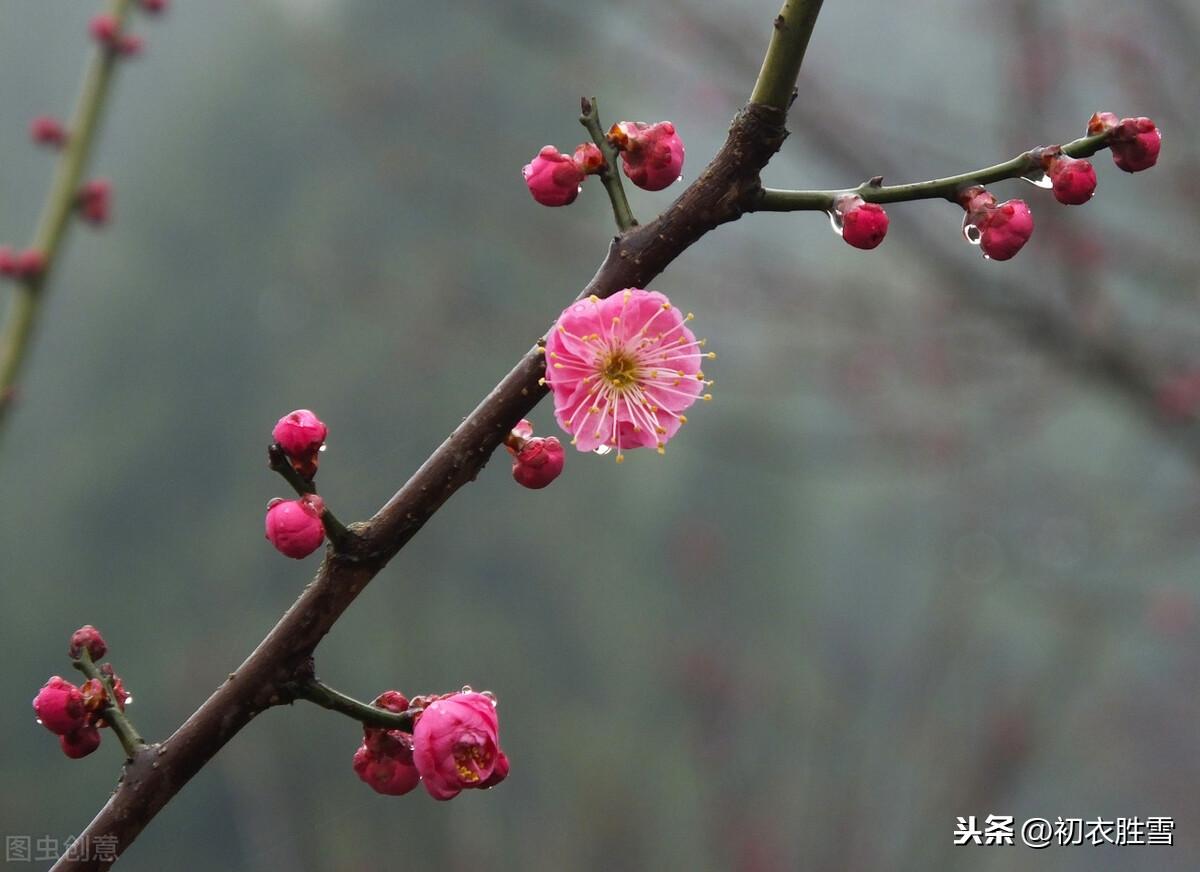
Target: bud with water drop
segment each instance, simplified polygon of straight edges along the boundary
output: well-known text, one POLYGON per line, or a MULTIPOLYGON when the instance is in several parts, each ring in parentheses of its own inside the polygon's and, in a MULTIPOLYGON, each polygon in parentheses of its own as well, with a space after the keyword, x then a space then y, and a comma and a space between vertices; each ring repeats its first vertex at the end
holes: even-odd
POLYGON ((847 243, 856 248, 867 250, 877 247, 883 240, 888 228, 889 222, 888 216, 881 205, 874 203, 866 203, 861 196, 849 194, 837 198, 830 214, 831 224, 847 243))
MULTIPOLYGON (((523 167, 523 176, 530 193, 537 202, 546 206, 556 207, 570 205, 578 196, 585 173, 572 157, 562 154, 551 144, 542 148, 532 161, 523 167)), ((586 152, 580 156, 585 163, 590 159, 586 152)))

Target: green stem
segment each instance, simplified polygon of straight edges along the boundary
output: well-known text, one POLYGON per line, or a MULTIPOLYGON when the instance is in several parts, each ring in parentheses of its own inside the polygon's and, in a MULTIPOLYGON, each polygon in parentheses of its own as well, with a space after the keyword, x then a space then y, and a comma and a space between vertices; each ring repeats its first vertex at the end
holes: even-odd
POLYGON ((761 68, 750 98, 751 103, 767 105, 786 113, 792 100, 801 67, 823 0, 786 0, 774 22, 774 30, 761 68))
MULTIPOLYGON (((13 405, 16 384, 33 335, 42 296, 63 241, 66 229, 75 207, 77 192, 87 163, 116 65, 119 61, 117 52, 106 46, 97 46, 84 78, 82 89, 68 127, 68 139, 58 160, 51 185, 30 247, 43 255, 44 266, 40 273, 17 282, 0 337, 0 427, 6 421, 13 405)), ((132 0, 109 0, 106 13, 114 18, 121 30, 132 6, 132 0)))
MULTIPOLYGON (((297 472, 278 443, 273 443, 268 447, 269 466, 289 483, 299 496, 317 493, 314 483, 297 472)), ((329 538, 339 548, 350 534, 348 530, 326 506, 322 514, 322 523, 329 538)))
POLYGON ((297 698, 301 698, 325 708, 345 715, 367 726, 395 729, 411 732, 413 728, 412 717, 408 712, 394 713, 356 699, 340 692, 324 684, 316 678, 309 678, 294 685, 292 689, 297 698))
MULTIPOLYGON (((985 185, 1042 171, 1039 149, 1034 149, 1005 162, 974 171, 918 183, 884 186, 876 178, 851 189, 819 191, 764 189, 751 211, 829 211, 838 197, 850 194, 860 196, 864 201, 882 204, 925 199, 945 199, 955 203, 962 189, 974 185, 985 185)), ((1062 153, 1074 158, 1088 157, 1107 146, 1107 133, 1102 133, 1075 140, 1062 146, 1062 153)))
POLYGON ((93 662, 88 651, 85 647, 77 660, 73 661, 73 665, 89 679, 98 679, 102 684, 106 693, 105 701, 102 713, 105 722, 110 726, 120 742, 128 758, 132 759, 138 751, 145 749, 147 745, 129 719, 116 703, 116 698, 112 682, 93 662))
POLYGON ((609 196, 618 228, 622 233, 638 225, 630 207, 617 169, 618 151, 608 140, 600 121, 597 101, 595 97, 581 99, 581 108, 580 123, 586 128, 606 160, 600 172, 599 176, 609 196))

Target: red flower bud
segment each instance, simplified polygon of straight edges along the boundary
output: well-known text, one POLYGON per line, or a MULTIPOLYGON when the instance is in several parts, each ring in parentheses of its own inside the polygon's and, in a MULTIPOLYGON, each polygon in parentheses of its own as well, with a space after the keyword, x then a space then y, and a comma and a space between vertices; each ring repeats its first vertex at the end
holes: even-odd
POLYGON ((553 207, 569 205, 576 199, 585 174, 572 158, 562 154, 552 145, 544 146, 535 158, 523 168, 523 177, 532 196, 540 204, 553 207))
POLYGON ((355 751, 353 759, 353 768, 358 777, 378 793, 386 795, 403 795, 414 789, 420 781, 420 774, 412 762, 410 749, 408 763, 394 755, 377 751, 365 743, 355 751))
POLYGON ((556 437, 533 437, 526 440, 523 446, 514 458, 512 468, 513 477, 522 486, 532 489, 544 488, 560 475, 563 469, 565 458, 563 447, 556 437))
POLYGON ((966 212, 963 228, 964 235, 969 241, 979 245, 985 257, 995 260, 1007 260, 1014 256, 1031 236, 1034 226, 1031 212, 1024 200, 1014 199, 996 205, 994 196, 981 187, 976 186, 962 191, 958 197, 966 212))
POLYGON ((319 457, 327 436, 328 428, 311 410, 301 409, 292 412, 279 419, 272 432, 272 437, 280 446, 291 461, 293 466, 300 475, 311 480, 316 474, 319 463, 319 457))
POLYGON ((1047 173, 1052 183, 1052 190, 1055 197, 1060 203, 1071 205, 1079 205, 1087 202, 1093 196, 1097 182, 1095 170, 1089 161, 1073 159, 1064 154, 1050 159, 1047 173))
POLYGON ((60 736, 60 746, 64 754, 71 759, 77 759, 87 756, 98 748, 101 742, 101 736, 96 726, 88 724, 69 734, 60 736))
POLYGON ((1147 169, 1155 165, 1161 148, 1161 134, 1152 120, 1144 117, 1122 119, 1119 125, 1110 133, 1108 141, 1115 165, 1124 171, 1132 173, 1147 169))
POLYGON ((83 650, 87 650, 91 659, 97 661, 104 657, 108 646, 98 630, 93 625, 85 625, 73 633, 70 641, 68 653, 72 659, 79 659, 83 650))
POLYGON ((66 735, 83 727, 86 721, 86 713, 81 692, 77 687, 59 676, 52 676, 33 699, 33 707, 40 723, 53 733, 60 735, 66 735))
POLYGON ((597 145, 589 142, 579 145, 574 152, 572 159, 579 171, 585 175, 589 175, 597 173, 604 167, 605 161, 603 154, 597 145))
POLYGON ((839 198, 834 208, 842 228, 842 238, 849 244, 860 249, 869 250, 878 246, 883 240, 888 228, 889 219, 882 206, 878 204, 864 202, 862 198, 854 195, 839 198))
POLYGON ((324 509, 324 502, 318 495, 310 494, 296 500, 274 500, 269 504, 266 519, 266 537, 278 551, 291 558, 298 559, 306 557, 319 548, 325 538, 321 515, 324 509))
POLYGON ((665 121, 653 124, 638 122, 619 122, 613 125, 608 134, 609 141, 620 150, 624 172, 636 186, 649 191, 662 190, 678 180, 684 163, 685 151, 683 144, 672 122, 665 121))
POLYGON ((58 148, 64 145, 67 139, 66 130, 58 120, 50 116, 43 115, 33 118, 30 123, 30 137, 35 144, 58 148))
POLYGON ((96 179, 86 182, 80 189, 76 198, 77 207, 84 220, 93 225, 100 226, 108 222, 111 215, 112 191, 112 183, 106 179, 96 179))
POLYGON ((1098 112, 1093 114, 1088 123, 1087 132, 1089 136, 1093 136, 1103 133, 1107 133, 1117 126, 1119 122, 1116 115, 1110 112, 1098 112))

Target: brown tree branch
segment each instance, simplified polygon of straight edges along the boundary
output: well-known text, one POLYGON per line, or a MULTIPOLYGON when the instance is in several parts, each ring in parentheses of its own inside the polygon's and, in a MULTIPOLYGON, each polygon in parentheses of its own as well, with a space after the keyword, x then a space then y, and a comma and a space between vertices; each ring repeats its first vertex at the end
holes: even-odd
MULTIPOLYGON (((348 525, 351 535, 329 548, 315 578, 243 664, 169 738, 137 752, 127 764, 115 792, 80 836, 89 845, 102 836, 116 839, 115 853, 118 857, 177 792, 242 728, 265 709, 294 701, 289 687, 311 672, 310 658, 319 642, 370 581, 458 489, 475 478, 507 434, 547 393, 539 383, 545 369, 539 346, 535 345, 446 439, 407 482, 368 522, 348 525)), ((760 196, 759 173, 785 139, 786 107, 750 102, 734 118, 725 144, 698 177, 659 218, 615 237, 596 275, 578 296, 608 296, 627 287, 644 287, 701 236, 720 225, 738 219, 760 196)), ((789 75, 788 92, 792 90, 820 4, 819 0, 787 0, 758 80, 771 79, 770 94, 777 94, 789 75), (787 27, 784 18, 794 18, 798 26, 787 27)), ((53 870, 100 870, 110 868, 113 860, 92 855, 81 859, 61 858, 53 870)))

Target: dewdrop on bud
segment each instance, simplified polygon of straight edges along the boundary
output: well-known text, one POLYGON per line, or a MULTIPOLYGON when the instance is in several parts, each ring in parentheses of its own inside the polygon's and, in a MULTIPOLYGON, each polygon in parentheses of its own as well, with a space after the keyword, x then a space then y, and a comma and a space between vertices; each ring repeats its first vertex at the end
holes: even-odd
POLYGON ((584 173, 572 158, 562 154, 554 146, 548 145, 543 147, 535 158, 523 168, 523 178, 533 198, 542 205, 554 207, 568 205, 574 201, 581 189, 584 173))
POLYGON ((309 494, 297 500, 273 499, 268 507, 265 521, 266 537, 276 549, 286 556, 296 559, 302 559, 317 550, 324 540, 324 531, 321 516, 324 510, 323 500, 315 494, 309 494))
POLYGON ((623 121, 612 126, 608 133, 608 139, 621 153, 623 170, 628 178, 637 186, 648 191, 656 191, 664 189, 679 179, 684 162, 685 148, 672 122, 665 121, 654 124, 623 121))
POLYGON ((888 216, 881 205, 864 202, 862 198, 856 195, 845 195, 838 198, 829 213, 831 224, 836 232, 850 245, 859 249, 868 250, 875 248, 882 242, 887 231, 889 222, 888 216))
POLYGON ((992 194, 978 185, 962 190, 958 198, 966 213, 963 225, 963 235, 968 242, 979 245, 985 258, 995 260, 1007 260, 1014 256, 1031 236, 1034 226, 1031 212, 1024 200, 1014 199, 998 204, 992 194))
POLYGON ((280 418, 272 430, 272 437, 289 459, 294 469, 303 477, 310 480, 315 476, 319 466, 320 452, 324 450, 324 445, 328 432, 327 426, 309 409, 298 409, 280 418))

